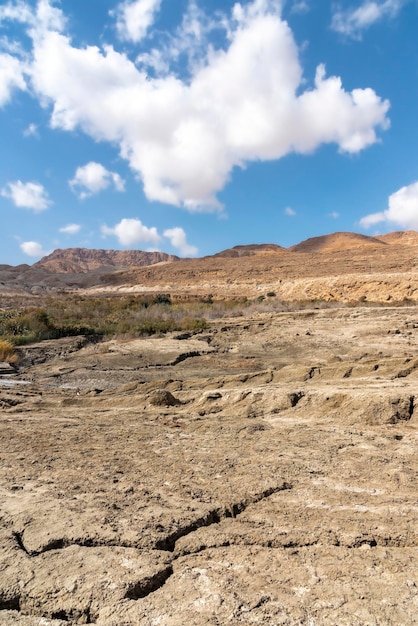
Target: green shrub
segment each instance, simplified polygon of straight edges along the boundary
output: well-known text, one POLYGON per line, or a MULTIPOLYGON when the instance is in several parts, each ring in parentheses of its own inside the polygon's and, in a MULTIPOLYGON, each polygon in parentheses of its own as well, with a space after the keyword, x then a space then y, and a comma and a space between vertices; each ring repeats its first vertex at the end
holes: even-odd
POLYGON ((163 304, 170 305, 172 304, 170 295, 168 294, 157 294, 154 299, 154 303, 157 304, 163 304))

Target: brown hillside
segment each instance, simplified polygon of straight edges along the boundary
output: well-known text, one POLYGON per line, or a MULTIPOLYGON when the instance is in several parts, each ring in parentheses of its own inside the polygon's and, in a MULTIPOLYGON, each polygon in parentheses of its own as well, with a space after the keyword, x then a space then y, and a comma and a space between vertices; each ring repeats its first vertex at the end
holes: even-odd
POLYGON ((121 269, 133 266, 145 266, 163 262, 171 262, 179 259, 178 257, 161 252, 148 252, 137 250, 120 251, 110 250, 100 250, 81 248, 70 248, 66 249, 58 249, 34 264, 34 267, 38 267, 50 272, 59 273, 69 273, 73 274, 84 273, 104 268, 108 268, 121 269))
POLYGON ((346 233, 337 233, 323 238, 316 238, 315 245, 302 245, 280 250, 280 254, 275 253, 246 255, 239 257, 215 256, 195 259, 183 259, 176 262, 126 270, 103 277, 97 291, 140 292, 166 292, 183 296, 211 294, 214 298, 237 297, 254 297, 272 292, 284 301, 303 300, 352 301, 358 300, 376 302, 418 300, 418 257, 413 246, 394 243, 390 245, 371 237, 346 233))
POLYGON ((311 239, 287 249, 272 244, 239 246, 205 258, 183 259, 155 252, 72 249, 56 251, 33 266, 3 266, 0 270, 0 294, 29 294, 40 296, 44 293, 54 293, 92 289, 96 292, 169 293, 183 297, 211 295, 215 298, 242 297, 252 298, 274 292, 281 300, 326 300, 349 301, 360 299, 370 301, 418 301, 418 245, 413 245, 418 238, 417 232, 383 234, 380 239, 352 233, 339 233, 311 239))
POLYGON ((308 252, 312 253, 319 252, 330 252, 353 249, 354 248, 368 248, 377 246, 381 246, 384 241, 377 238, 355 233, 347 232, 338 232, 327 235, 310 238, 288 249, 294 252, 308 252))
POLYGON ((387 244, 392 245, 411 245, 418 246, 418 231, 398 231, 381 235, 377 235, 375 238, 387 244))
POLYGON ((271 254, 280 253, 286 249, 276 244, 253 244, 251 245, 238 245, 228 249, 222 251, 212 256, 215 257, 230 257, 235 258, 245 256, 250 256, 271 254))

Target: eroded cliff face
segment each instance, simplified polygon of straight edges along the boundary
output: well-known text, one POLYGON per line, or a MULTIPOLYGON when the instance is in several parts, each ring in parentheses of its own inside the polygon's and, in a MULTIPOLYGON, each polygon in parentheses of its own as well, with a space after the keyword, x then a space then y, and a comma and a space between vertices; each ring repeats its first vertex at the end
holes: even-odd
POLYGON ((391 308, 365 307, 251 315, 212 322, 208 331, 147 339, 90 344, 73 337, 22 349, 20 374, 0 380, 0 624, 30 626, 94 623, 101 626, 244 624, 328 625, 343 624, 414 624, 418 609, 417 462, 418 311, 413 307, 391 308))
POLYGON ((125 251, 115 250, 102 250, 82 248, 69 248, 65 249, 58 249, 34 264, 34 267, 41 268, 54 273, 84 273, 102 268, 111 268, 120 269, 132 266, 146 266, 162 262, 171 262, 179 259, 178 257, 161 252, 150 252, 138 250, 129 250, 125 251))

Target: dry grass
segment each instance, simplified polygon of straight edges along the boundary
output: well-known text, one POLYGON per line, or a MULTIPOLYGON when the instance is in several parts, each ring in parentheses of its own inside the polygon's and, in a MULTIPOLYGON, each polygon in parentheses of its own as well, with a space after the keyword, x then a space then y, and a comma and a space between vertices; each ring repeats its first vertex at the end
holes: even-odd
POLYGON ((18 362, 18 357, 14 350, 14 346, 8 341, 0 340, 0 362, 5 362, 13 364, 18 362))

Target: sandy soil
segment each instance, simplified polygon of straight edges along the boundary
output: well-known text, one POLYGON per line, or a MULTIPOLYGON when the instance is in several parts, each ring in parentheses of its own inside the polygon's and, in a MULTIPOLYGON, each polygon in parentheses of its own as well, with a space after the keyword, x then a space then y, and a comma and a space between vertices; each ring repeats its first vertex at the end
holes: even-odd
POLYGON ((255 315, 212 322, 210 329, 201 334, 94 344, 75 338, 40 344, 23 350, 19 375, 0 379, 0 625, 39 626, 92 623, 102 626, 304 625, 308 626, 416 624, 418 612, 418 504, 417 500, 418 440, 418 308, 366 308, 362 307, 255 315))

